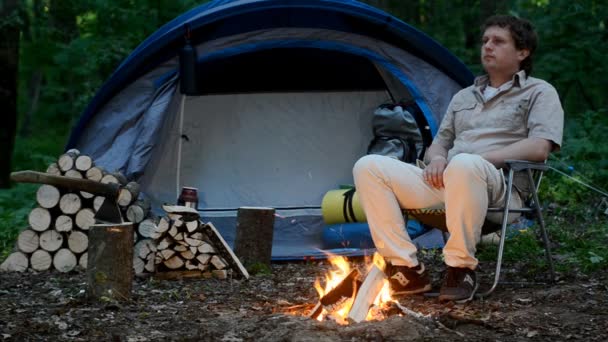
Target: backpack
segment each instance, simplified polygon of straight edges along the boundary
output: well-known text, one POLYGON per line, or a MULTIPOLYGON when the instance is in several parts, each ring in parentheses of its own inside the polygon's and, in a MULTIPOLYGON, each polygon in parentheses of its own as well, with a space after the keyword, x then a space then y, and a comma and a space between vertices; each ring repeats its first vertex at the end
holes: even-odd
POLYGON ((415 163, 416 159, 420 159, 423 157, 426 147, 430 145, 432 138, 424 117, 417 105, 413 101, 394 104, 385 104, 378 107, 374 112, 372 123, 374 137, 370 143, 367 150, 367 154, 376 154, 389 156, 408 163, 415 163), (422 131, 420 127, 425 128, 422 131))

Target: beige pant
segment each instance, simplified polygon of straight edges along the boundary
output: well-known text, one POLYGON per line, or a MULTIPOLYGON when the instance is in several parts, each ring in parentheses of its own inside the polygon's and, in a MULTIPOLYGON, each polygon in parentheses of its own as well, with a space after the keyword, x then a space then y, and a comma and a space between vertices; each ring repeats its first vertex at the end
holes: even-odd
MULTIPOLYGON (((476 246, 481 236, 481 228, 485 220, 488 207, 500 206, 504 204, 506 187, 503 172, 478 155, 462 153, 455 156, 451 159, 443 174, 445 189, 437 189, 427 184, 422 178, 422 169, 389 157, 374 155, 368 155, 358 160, 353 169, 355 185, 369 224, 372 237, 379 253, 394 265, 403 265, 411 267, 418 265, 416 253, 417 249, 407 233, 401 208, 417 209, 426 208, 445 208, 447 224, 450 236, 443 250, 446 265, 454 267, 467 267, 474 270, 479 262, 475 257, 476 246)), ((514 192, 510 202, 510 208, 520 208, 522 204, 518 195, 514 192)), ((502 213, 497 213, 487 218, 498 223, 502 218, 502 213)))

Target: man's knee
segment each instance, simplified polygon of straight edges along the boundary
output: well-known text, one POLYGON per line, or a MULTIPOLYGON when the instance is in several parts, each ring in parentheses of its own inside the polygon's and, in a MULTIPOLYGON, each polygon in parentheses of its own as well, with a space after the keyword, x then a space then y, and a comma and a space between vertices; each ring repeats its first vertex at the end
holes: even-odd
POLYGON ((473 154, 462 153, 453 157, 450 161, 445 170, 444 176, 449 178, 454 177, 461 179, 464 179, 461 177, 466 177, 474 175, 481 175, 483 167, 484 160, 481 156, 473 154))
POLYGON ((360 177, 371 173, 378 174, 380 164, 383 162, 386 157, 379 155, 375 155, 367 155, 362 157, 357 161, 353 167, 353 175, 355 179, 360 177))

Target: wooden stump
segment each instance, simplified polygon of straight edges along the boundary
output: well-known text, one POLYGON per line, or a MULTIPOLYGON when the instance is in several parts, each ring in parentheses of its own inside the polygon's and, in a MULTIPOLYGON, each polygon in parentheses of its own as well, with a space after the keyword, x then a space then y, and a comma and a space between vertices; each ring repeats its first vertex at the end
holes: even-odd
POLYGON ((87 269, 87 292, 89 299, 98 300, 103 297, 107 297, 119 300, 128 300, 131 296, 133 273, 133 237, 134 233, 132 223, 125 223, 121 224, 101 224, 91 226, 89 233, 89 243, 87 269))
POLYGON ((238 211, 237 217, 235 245, 234 252, 241 262, 247 266, 258 263, 261 263, 270 266, 272 247, 275 209, 269 208, 240 207, 238 211))

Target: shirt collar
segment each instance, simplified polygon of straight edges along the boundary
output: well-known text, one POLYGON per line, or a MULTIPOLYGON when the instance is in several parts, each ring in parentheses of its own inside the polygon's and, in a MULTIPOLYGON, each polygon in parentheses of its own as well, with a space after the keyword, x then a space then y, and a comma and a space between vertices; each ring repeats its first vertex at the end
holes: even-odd
MULTIPOLYGON (((521 87, 525 86, 527 79, 525 70, 521 70, 513 75, 512 82, 513 86, 521 87)), ((483 88, 485 88, 489 83, 489 77, 486 73, 485 75, 479 76, 475 78, 474 83, 475 88, 481 92, 483 88)))

